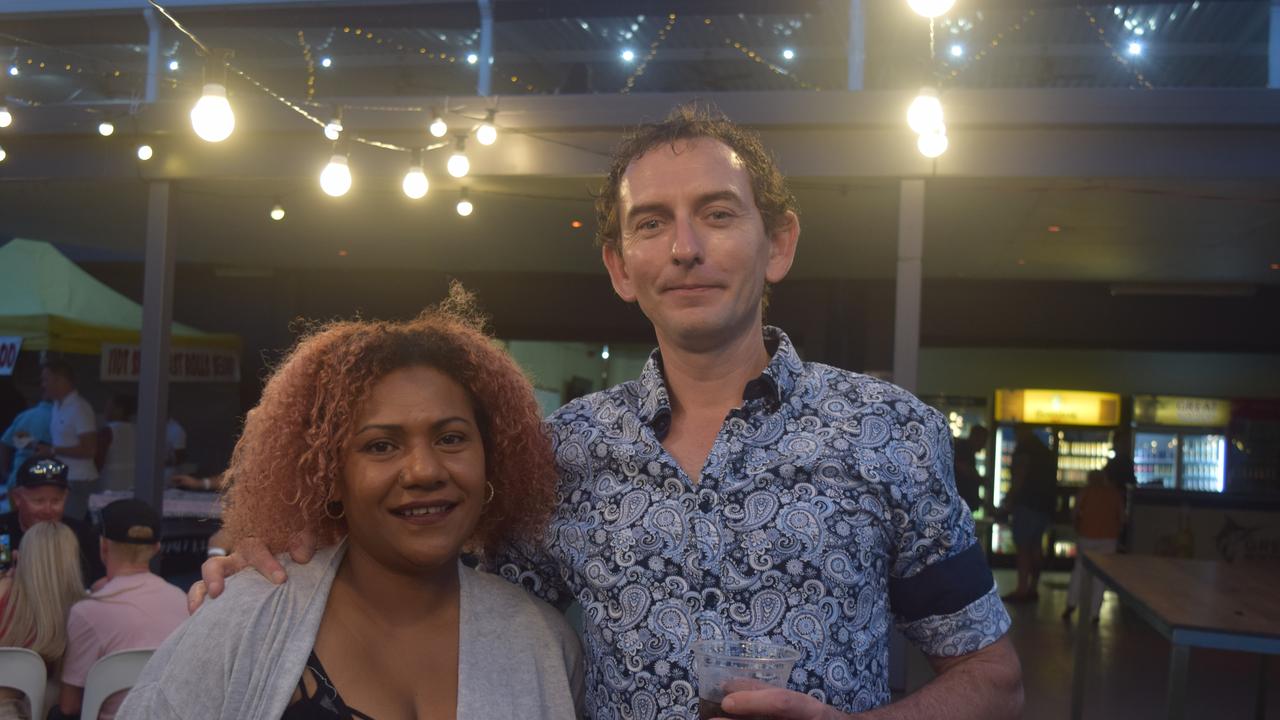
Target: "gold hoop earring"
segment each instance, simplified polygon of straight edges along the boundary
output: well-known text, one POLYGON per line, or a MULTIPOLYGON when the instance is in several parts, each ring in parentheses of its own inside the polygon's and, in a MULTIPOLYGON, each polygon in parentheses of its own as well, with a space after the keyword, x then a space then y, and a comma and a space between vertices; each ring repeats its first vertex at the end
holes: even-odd
POLYGON ((488 492, 487 496, 484 502, 485 506, 491 503, 496 493, 493 484, 490 482, 486 482, 486 485, 488 492))
POLYGON ((326 517, 334 521, 342 520, 345 515, 345 507, 341 501, 334 500, 327 503, 326 504, 323 511, 326 517), (336 505, 337 509, 336 515, 332 508, 336 505))

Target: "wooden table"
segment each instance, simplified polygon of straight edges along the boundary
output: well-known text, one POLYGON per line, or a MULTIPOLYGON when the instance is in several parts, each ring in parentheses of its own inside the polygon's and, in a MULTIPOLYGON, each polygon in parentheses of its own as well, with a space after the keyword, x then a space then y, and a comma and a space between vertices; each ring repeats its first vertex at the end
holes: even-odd
POLYGON ((1167 696, 1167 718, 1184 718, 1189 648, 1197 647, 1249 652, 1261 654, 1255 717, 1263 719, 1267 655, 1280 654, 1280 567, 1168 558, 1159 556, 1094 554, 1085 552, 1079 557, 1086 570, 1081 590, 1080 615, 1074 654, 1071 720, 1082 719, 1086 661, 1093 633, 1090 601, 1095 573, 1118 597, 1172 643, 1167 696))

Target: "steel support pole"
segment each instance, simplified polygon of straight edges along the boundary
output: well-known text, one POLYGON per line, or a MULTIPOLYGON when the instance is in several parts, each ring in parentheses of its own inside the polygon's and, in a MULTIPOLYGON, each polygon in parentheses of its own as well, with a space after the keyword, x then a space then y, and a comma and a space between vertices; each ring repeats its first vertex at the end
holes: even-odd
POLYGON ((162 507, 164 485, 165 429, 168 413, 169 359, 175 260, 175 242, 169 226, 171 189, 170 181, 151 181, 149 188, 144 277, 143 313, 139 390, 135 488, 135 497, 144 500, 159 511, 162 507))
POLYGON ((901 180, 900 190, 898 236, 898 255, 896 275, 895 318, 893 367, 893 383, 915 393, 918 381, 919 350, 922 285, 922 260, 924 224, 925 180, 901 180))

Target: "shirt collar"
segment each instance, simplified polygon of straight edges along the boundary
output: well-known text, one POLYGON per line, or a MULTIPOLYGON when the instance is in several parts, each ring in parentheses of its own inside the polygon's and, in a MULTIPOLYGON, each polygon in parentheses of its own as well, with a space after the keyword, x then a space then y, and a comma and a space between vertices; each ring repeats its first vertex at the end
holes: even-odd
MULTIPOLYGON (((763 331, 766 348, 772 352, 770 361, 761 375, 747 384, 744 390, 744 401, 748 402, 758 398, 763 399, 769 407, 775 407, 780 404, 790 395, 803 369, 802 361, 786 333, 777 327, 766 326, 763 331)), ((670 425, 671 409, 669 394, 663 374, 661 353, 659 349, 654 349, 641 373, 639 380, 639 405, 637 413, 642 423, 652 426, 659 437, 664 437, 670 425)))
POLYGON ((59 408, 63 407, 74 398, 78 396, 77 390, 73 390, 70 392, 60 400, 53 401, 53 406, 59 408))

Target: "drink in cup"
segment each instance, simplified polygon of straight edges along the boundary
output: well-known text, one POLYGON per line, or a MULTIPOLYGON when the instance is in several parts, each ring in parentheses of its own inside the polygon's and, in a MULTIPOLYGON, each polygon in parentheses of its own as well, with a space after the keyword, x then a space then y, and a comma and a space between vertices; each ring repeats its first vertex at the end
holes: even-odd
POLYGON ((761 641, 745 640, 701 640, 693 643, 694 673, 699 695, 699 717, 705 720, 712 718, 731 718, 737 720, 757 720, 750 716, 732 715, 721 710, 721 702, 725 696, 736 691, 774 687, 785 688, 793 666, 802 655, 799 651, 785 645, 761 641))

